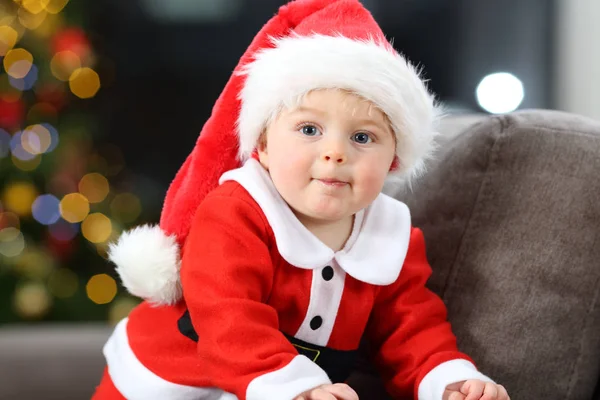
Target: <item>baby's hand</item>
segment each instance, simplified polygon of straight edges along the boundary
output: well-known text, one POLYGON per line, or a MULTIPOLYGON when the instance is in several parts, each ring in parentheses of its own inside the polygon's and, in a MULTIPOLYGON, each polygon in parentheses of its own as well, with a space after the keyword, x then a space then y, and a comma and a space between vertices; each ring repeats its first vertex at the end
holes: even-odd
POLYGON ((482 380, 468 380, 466 381, 458 382, 447 386, 443 396, 443 400, 510 400, 506 390, 503 386, 494 383, 481 381, 482 380))
POLYGON ((316 387, 301 394, 294 398, 294 400, 358 400, 358 396, 354 390, 350 386, 340 383, 335 384, 327 384, 316 387))

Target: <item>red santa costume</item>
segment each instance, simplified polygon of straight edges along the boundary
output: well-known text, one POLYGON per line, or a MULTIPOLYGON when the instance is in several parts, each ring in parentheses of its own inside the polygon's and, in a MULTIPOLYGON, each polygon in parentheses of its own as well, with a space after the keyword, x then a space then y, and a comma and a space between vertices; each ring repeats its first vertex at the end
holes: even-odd
POLYGON ((103 349, 108 367, 93 399, 194 399, 287 400, 321 384, 344 381, 352 369, 354 356, 363 336, 372 344, 374 360, 394 397, 440 400, 447 384, 468 379, 490 380, 476 369, 470 358, 458 351, 442 301, 424 286, 431 272, 426 259, 423 233, 412 227, 407 206, 381 193, 372 204, 355 215, 352 233, 343 249, 334 253, 301 224, 275 188, 268 174, 252 156, 258 139, 269 120, 292 99, 315 89, 336 88, 350 91, 372 102, 388 116, 397 141, 397 162, 392 173, 406 177, 418 172, 433 146, 436 106, 414 68, 389 45, 373 18, 357 0, 296 0, 281 8, 255 38, 222 93, 193 150, 168 190, 159 227, 144 226, 124 233, 109 254, 128 290, 146 300, 119 324, 103 349))

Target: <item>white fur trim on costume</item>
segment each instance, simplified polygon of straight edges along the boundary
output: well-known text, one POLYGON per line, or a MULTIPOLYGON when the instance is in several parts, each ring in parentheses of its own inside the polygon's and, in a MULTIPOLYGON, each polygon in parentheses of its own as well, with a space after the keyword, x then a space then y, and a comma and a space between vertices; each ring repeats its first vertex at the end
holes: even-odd
POLYGON ((275 115, 292 101, 312 90, 334 88, 348 90, 372 102, 388 116, 397 139, 396 153, 401 163, 396 175, 409 178, 421 172, 425 161, 433 153, 437 119, 440 115, 432 95, 428 91, 414 66, 394 50, 389 43, 379 43, 375 40, 354 40, 340 35, 332 36, 315 34, 307 37, 293 35, 283 38, 272 38, 274 48, 266 48, 257 53, 254 60, 238 72, 246 76, 246 81, 239 95, 242 104, 238 121, 239 157, 243 162, 250 157, 262 132, 268 123, 275 115))
POLYGON ((116 265, 116 269, 125 287, 131 294, 147 300, 156 305, 163 305, 174 304, 182 297, 182 293, 179 275, 180 265, 180 252, 179 247, 174 236, 168 236, 157 226, 144 225, 123 233, 116 243, 110 245, 109 252, 109 259, 116 265))
POLYGON ((123 396, 130 400, 237 400, 237 396, 216 388, 206 388, 183 385, 168 381, 153 373, 140 362, 131 348, 127 336, 127 317, 117 324, 113 333, 103 348, 103 352, 107 361, 108 372, 114 385, 123 396))
POLYGON ((246 400, 286 400, 294 398, 301 393, 308 390, 323 384, 330 384, 331 382, 327 375, 319 366, 303 355, 297 355, 289 364, 282 368, 260 376, 251 381, 247 388, 246 395, 246 400))
POLYGON ((473 364, 466 360, 462 359, 456 359, 450 361, 444 362, 433 369, 424 377, 419 385, 418 392, 418 400, 442 400, 443 393, 447 385, 465 380, 476 379, 488 382, 494 382, 489 377, 479 372, 473 364))

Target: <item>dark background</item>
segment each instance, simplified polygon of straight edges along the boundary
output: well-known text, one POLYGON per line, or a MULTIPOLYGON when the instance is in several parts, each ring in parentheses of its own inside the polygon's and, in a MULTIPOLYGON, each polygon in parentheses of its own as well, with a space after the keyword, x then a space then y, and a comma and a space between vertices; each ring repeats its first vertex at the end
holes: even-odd
MULTIPOLYGON (((116 239, 122 230, 144 223, 157 223, 167 187, 191 149, 214 104, 239 59, 263 24, 284 4, 284 0, 70 0, 60 14, 61 22, 48 29, 49 36, 35 35, 35 28, 26 31, 16 46, 29 49, 41 74, 34 87, 18 93, 25 108, 44 101, 43 90, 55 87, 66 105, 57 108, 59 115, 36 118, 7 109, 6 96, 14 98, 15 90, 8 86, 7 72, 0 67, 0 132, 0 175, 0 324, 28 321, 47 322, 107 320, 114 322, 125 316, 138 300, 130 297, 120 285, 113 266, 105 259, 108 241, 116 239), (82 232, 82 222, 66 224, 80 233, 72 239, 59 240, 52 236, 51 227, 39 222, 26 211, 17 212, 6 200, 17 184, 60 199, 77 191, 79 180, 88 173, 101 173, 110 183, 110 192, 105 200, 90 206, 90 213, 101 213, 112 221, 111 237, 101 243, 92 243, 82 232), (81 99, 69 92, 69 82, 60 82, 50 74, 50 61, 57 51, 53 42, 64 36, 68 27, 77 30, 82 41, 88 41, 94 56, 85 62, 100 75, 101 89, 90 99, 81 99), (39 167, 24 172, 7 152, 6 139, 33 123, 52 123, 61 139, 58 147, 50 154, 43 154, 39 167), (3 256, 3 247, 7 243, 7 214, 14 221, 18 213, 18 227, 27 244, 19 255, 3 256), (125 222, 112 208, 115 197, 124 193, 133 195, 142 204, 140 213, 125 222), (99 276, 102 281, 90 290, 90 282, 99 276), (66 185, 53 184, 58 176, 66 185)), ((556 20, 555 1, 548 0, 363 0, 395 47, 422 70, 430 88, 450 113, 486 112, 478 106, 474 90, 483 77, 494 72, 510 72, 522 81, 526 94, 519 108, 556 108, 555 77, 556 20)), ((0 0, 0 27, 23 3, 11 0, 0 0)))
MULTIPOLYGON (((121 147, 130 167, 137 173, 153 177, 159 192, 163 191, 191 148, 216 99, 234 67, 256 33, 285 1, 277 0, 252 0, 222 1, 239 6, 225 16, 210 18, 171 19, 152 15, 142 1, 97 0, 89 3, 90 29, 96 39, 97 49, 111 61, 115 80, 99 94, 95 108, 101 116, 102 132, 121 147)), ((496 71, 509 71, 522 79, 527 94, 520 108, 552 108, 552 90, 553 2, 545 0, 518 0, 496 1, 466 0, 370 0, 364 2, 398 50, 423 68, 430 87, 442 101, 457 110, 480 111, 474 95, 475 88, 483 76, 496 71)))

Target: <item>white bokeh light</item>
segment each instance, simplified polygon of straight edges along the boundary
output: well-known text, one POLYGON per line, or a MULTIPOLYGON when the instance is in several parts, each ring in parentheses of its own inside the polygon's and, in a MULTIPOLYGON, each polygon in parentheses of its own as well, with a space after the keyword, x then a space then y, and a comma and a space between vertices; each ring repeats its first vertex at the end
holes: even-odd
POLYGON ((476 97, 479 104, 484 110, 494 114, 498 114, 511 112, 517 109, 524 99, 524 90, 522 82, 518 78, 512 74, 504 72, 489 74, 483 78, 477 87, 476 92, 476 97))

